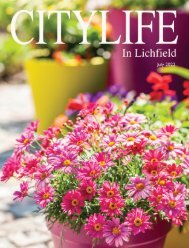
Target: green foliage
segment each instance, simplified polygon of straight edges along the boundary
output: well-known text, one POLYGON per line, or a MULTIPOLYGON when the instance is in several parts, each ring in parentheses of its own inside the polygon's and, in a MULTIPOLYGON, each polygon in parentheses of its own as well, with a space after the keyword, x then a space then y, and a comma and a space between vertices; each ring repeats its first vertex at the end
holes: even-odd
POLYGON ((26 47, 24 47, 18 44, 13 40, 11 36, 4 36, 0 37, 0 74, 6 76, 14 73, 21 69, 21 65, 25 56, 26 56, 26 51, 27 51, 26 47))
POLYGON ((163 67, 159 69, 159 72, 164 73, 170 73, 175 74, 182 77, 186 79, 189 79, 189 69, 183 68, 184 67, 175 66, 172 66, 168 67, 163 67))
POLYGON ((4 31, 8 30, 7 29, 7 27, 10 23, 13 15, 17 9, 16 8, 16 0, 1 0, 0 3, 0 29, 4 31))
MULTIPOLYGON (((176 126, 180 127, 180 139, 186 142, 189 137, 189 111, 185 102, 181 102, 177 103, 174 101, 172 101, 168 98, 163 101, 159 102, 155 101, 155 102, 150 101, 146 95, 146 100, 142 99, 141 101, 141 96, 140 95, 129 109, 129 112, 131 112, 143 114, 147 116, 151 123, 157 127, 162 125, 163 124, 165 125, 169 123, 171 124, 175 124, 176 126)), ((144 98, 143 94, 142 98, 144 98)))
POLYGON ((112 0, 112 5, 115 7, 121 8, 138 9, 160 9, 177 8, 183 5, 188 1, 186 0, 112 0))

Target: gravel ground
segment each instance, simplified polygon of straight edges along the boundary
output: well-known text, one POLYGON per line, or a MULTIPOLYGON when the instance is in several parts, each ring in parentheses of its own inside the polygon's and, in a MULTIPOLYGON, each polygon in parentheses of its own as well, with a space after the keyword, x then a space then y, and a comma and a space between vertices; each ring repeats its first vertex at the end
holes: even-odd
MULTIPOLYGON (((12 201, 12 195, 13 191, 19 188, 19 184, 13 180, 5 184, 0 182, 0 226, 1 224, 0 233, 0 248, 53 248, 51 241, 50 236, 45 224, 44 217, 34 214, 35 206, 29 199, 21 203, 15 202, 12 201)), ((12 85, 10 84, 0 84, 0 169, 4 162, 12 152, 14 146, 15 140, 26 126, 34 117, 34 112, 30 90, 27 84, 12 85)))

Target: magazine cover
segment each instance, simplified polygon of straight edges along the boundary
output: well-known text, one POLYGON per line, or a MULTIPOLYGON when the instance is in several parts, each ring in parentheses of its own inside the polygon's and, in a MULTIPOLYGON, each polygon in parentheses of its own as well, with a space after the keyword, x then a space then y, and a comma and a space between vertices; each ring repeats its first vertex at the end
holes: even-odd
POLYGON ((189 1, 184 0, 5 0, 0 0, 0 225, 0 248, 179 248, 189 248, 189 55, 189 1))

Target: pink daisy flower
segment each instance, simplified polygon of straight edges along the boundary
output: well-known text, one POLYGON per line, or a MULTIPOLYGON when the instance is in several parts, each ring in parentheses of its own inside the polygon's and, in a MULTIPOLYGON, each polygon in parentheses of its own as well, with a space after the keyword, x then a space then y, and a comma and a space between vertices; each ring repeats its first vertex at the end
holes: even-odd
POLYGON ((18 170, 20 165, 20 160, 19 155, 18 157, 16 153, 14 153, 5 163, 2 168, 2 174, 0 180, 3 181, 8 181, 12 176, 13 178, 14 172, 15 174, 18 170))
POLYGON ((163 197, 162 203, 158 206, 158 209, 164 212, 168 218, 174 220, 175 218, 178 219, 182 220, 182 217, 183 215, 186 211, 185 200, 184 200, 182 195, 178 194, 180 195, 175 196, 171 193, 167 194, 166 193, 163 197))
POLYGON ((175 178, 180 177, 183 171, 182 166, 174 164, 170 164, 172 165, 168 165, 166 168, 166 170, 169 176, 173 178, 175 178))
POLYGON ((24 152, 26 150, 28 150, 31 145, 34 141, 34 132, 30 130, 27 130, 27 132, 23 133, 20 138, 17 139, 16 142, 17 140, 16 149, 17 151, 24 152))
POLYGON ((187 195, 187 192, 186 185, 183 184, 179 182, 174 182, 174 184, 172 188, 171 187, 171 191, 172 191, 174 196, 176 197, 177 195, 181 195, 184 199, 187 195))
POLYGON ((148 200, 149 201, 151 206, 152 206, 156 209, 158 208, 159 204, 161 204, 163 196, 164 195, 166 191, 163 187, 159 186, 156 187, 158 188, 154 188, 149 197, 148 200))
POLYGON ((145 178, 142 178, 138 176, 130 178, 130 180, 131 184, 129 184, 124 188, 129 191, 127 192, 129 197, 132 197, 134 201, 138 201, 138 200, 147 198, 149 195, 151 190, 151 186, 149 180, 145 178))
POLYGON ((120 196, 119 185, 116 183, 115 182, 111 184, 111 183, 107 181, 105 182, 104 182, 99 191, 100 198, 103 202, 104 199, 109 199, 117 197, 119 198, 120 196))
POLYGON ((105 239, 107 244, 111 246, 113 246, 115 245, 116 247, 123 246, 124 241, 127 242, 129 241, 130 231, 130 230, 126 225, 125 223, 120 224, 120 219, 116 218, 111 219, 113 220, 108 220, 106 225, 104 227, 104 235, 103 235, 105 239))
POLYGON ((80 191, 82 196, 87 200, 91 201, 92 199, 96 194, 96 183, 94 181, 90 180, 83 180, 79 186, 79 191, 80 191))
POLYGON ((172 158, 174 159, 179 156, 182 156, 182 149, 181 151, 182 145, 175 144, 174 142, 168 141, 162 141, 161 144, 161 151, 165 153, 166 155, 166 157, 167 159, 172 158))
POLYGON ((162 162, 165 158, 165 153, 156 149, 157 150, 150 150, 145 153, 143 157, 143 159, 147 162, 153 163, 156 162, 162 162))
POLYGON ((80 214, 82 212, 82 208, 84 205, 84 199, 80 192, 77 190, 69 190, 65 195, 62 200, 61 207, 63 211, 69 215, 76 214, 80 214))
POLYGON ((121 197, 117 198, 105 199, 101 199, 100 204, 100 208, 103 213, 105 213, 110 216, 120 215, 122 214, 122 210, 125 205, 125 202, 123 198, 121 197))
POLYGON ((32 131, 36 132, 38 128, 39 124, 39 123, 38 119, 37 121, 34 121, 29 124, 25 130, 26 131, 32 131))
POLYGON ((136 235, 142 232, 143 233, 145 233, 146 230, 151 229, 151 227, 150 216, 145 213, 143 209, 137 208, 132 210, 128 213, 126 219, 126 224, 130 227, 133 234, 136 235))
POLYGON ((119 141, 122 142, 123 145, 127 147, 133 146, 133 145, 137 143, 140 144, 141 140, 141 137, 138 132, 133 132, 135 133, 127 133, 123 135, 120 136, 119 141))
POLYGON ((127 152, 130 154, 135 154, 133 155, 139 154, 139 155, 143 154, 144 151, 146 147, 147 143, 147 141, 145 139, 141 138, 140 143, 136 143, 136 142, 131 146, 127 147, 127 152))
POLYGON ((73 131, 69 136, 69 144, 72 145, 80 147, 83 147, 86 143, 88 136, 88 135, 85 131, 85 130, 80 127, 79 127, 73 131))
POLYGON ((101 174, 101 170, 99 166, 96 162, 90 161, 86 161, 88 162, 83 162, 82 164, 83 166, 77 170, 77 175, 78 179, 84 180, 85 178, 85 180, 94 179, 98 178, 101 174))
POLYGON ((172 180, 169 179, 171 178, 168 178, 166 173, 160 173, 158 176, 151 178, 151 182, 153 183, 155 187, 159 186, 164 187, 167 191, 168 187, 170 190, 173 186, 173 184, 172 180))
POLYGON ((115 127, 119 125, 119 122, 121 119, 122 118, 120 114, 115 114, 111 116, 110 116, 108 120, 107 126, 111 127, 115 127))
POLYGON ((127 113, 122 119, 120 123, 120 124, 125 126, 124 130, 134 130, 139 129, 141 128, 141 124, 145 122, 146 122, 146 117, 144 115, 138 114, 127 113))
POLYGON ((49 127, 48 129, 43 131, 44 135, 44 138, 45 140, 49 140, 55 138, 57 134, 60 134, 60 128, 54 127, 49 127))
POLYGON ((155 177, 159 175, 160 173, 164 168, 163 165, 164 167, 165 163, 153 162, 147 162, 143 167, 142 171, 146 176, 151 177, 155 177))
POLYGON ((99 165, 101 168, 105 169, 109 167, 114 165, 114 163, 112 161, 110 154, 108 153, 100 152, 102 153, 95 154, 94 159, 99 165))
POLYGON ((103 237, 103 233, 105 222, 105 217, 103 215, 99 214, 96 214, 96 213, 92 215, 87 219, 87 222, 84 227, 85 231, 86 231, 87 235, 91 236, 93 238, 97 238, 102 239, 103 237))
POLYGON ((174 134, 178 129, 179 128, 177 128, 173 125, 166 125, 166 126, 160 129, 159 133, 160 135, 164 135, 168 137, 168 138, 174 134))
POLYGON ((24 182, 20 184, 20 191, 15 191, 13 195, 14 195, 14 199, 12 200, 17 200, 21 201, 28 195, 28 191, 29 187, 27 182, 24 182))
POLYGON ((117 135, 113 134, 112 135, 108 135, 104 136, 102 142, 100 146, 105 149, 105 152, 112 152, 117 146, 117 135))
POLYGON ((51 155, 48 157, 48 161, 54 168, 55 169, 62 169, 64 172, 69 173, 72 171, 73 167, 77 165, 77 156, 78 156, 77 152, 71 150, 71 148, 67 147, 69 148, 62 148, 61 153, 56 156, 51 155))
POLYGON ((33 178, 34 173, 38 170, 39 162, 40 162, 38 158, 34 155, 30 153, 26 153, 21 157, 20 161, 21 165, 22 165, 19 170, 20 176, 20 178, 26 176, 33 178))
POLYGON ((101 110, 102 112, 102 108, 99 108, 101 107, 96 104, 98 103, 93 103, 91 102, 85 106, 86 107, 82 109, 79 114, 80 116, 85 117, 89 115, 94 115, 101 110))
POLYGON ((149 144, 153 146, 157 146, 155 145, 159 144, 159 139, 158 134, 154 133, 156 132, 153 133, 149 131, 146 131, 146 130, 142 132, 142 134, 145 138, 148 143, 149 144))
POLYGON ((44 165, 41 165, 34 174, 34 178, 39 182, 41 182, 45 180, 46 179, 51 176, 51 170, 48 166, 44 165))
POLYGON ((54 198, 54 189, 47 184, 44 184, 46 185, 37 188, 36 191, 34 198, 35 198, 36 202, 41 208, 45 208, 49 202, 50 204, 51 200, 52 202, 54 198))
POLYGON ((188 220, 188 212, 186 211, 182 211, 181 213, 180 211, 180 216, 176 216, 171 219, 173 224, 179 226, 183 226, 183 222, 188 220))

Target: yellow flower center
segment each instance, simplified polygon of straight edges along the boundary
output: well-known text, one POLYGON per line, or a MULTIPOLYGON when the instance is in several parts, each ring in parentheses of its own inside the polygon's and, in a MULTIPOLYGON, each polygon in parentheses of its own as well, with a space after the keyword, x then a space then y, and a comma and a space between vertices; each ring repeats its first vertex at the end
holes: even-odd
POLYGON ((92 170, 90 173, 90 176, 94 176, 96 174, 96 170, 92 170))
POLYGON ((111 147, 116 143, 112 141, 111 142, 110 141, 108 145, 111 147))
POLYGON ((153 158, 152 157, 151 162, 157 162, 158 161, 157 158, 153 158))
POLYGON ((129 137, 128 136, 127 141, 134 141, 136 139, 133 137, 129 137))
POLYGON ((23 143, 26 145, 29 141, 30 140, 26 138, 23 143))
POLYGON ((117 209, 117 204, 115 203, 110 203, 109 206, 110 209, 113 210, 117 209))
POLYGON ((106 165, 106 162, 105 161, 100 161, 99 163, 101 167, 102 165, 102 167, 106 165))
POLYGON ((134 221, 134 225, 138 227, 139 227, 143 224, 142 219, 138 218, 137 217, 134 221))
POLYGON ((132 125, 134 125, 138 123, 134 120, 131 120, 129 123, 132 125))
POLYGON ((89 195, 90 194, 93 192, 93 188, 90 186, 89 185, 86 189, 86 191, 89 195))
POLYGON ((176 197, 180 192, 177 190, 176 189, 173 193, 174 196, 176 197))
POLYGON ((176 201, 172 200, 173 201, 169 201, 169 205, 171 208, 175 208, 177 204, 176 205, 176 201))
POLYGON ((165 186, 166 185, 166 181, 162 179, 161 181, 160 179, 158 184, 162 186, 165 186))
POLYGON ((79 146, 83 144, 83 141, 81 140, 77 142, 78 147, 79 146))
POLYGON ((118 227, 114 227, 112 230, 112 234, 117 235, 118 235, 122 232, 121 231, 118 227))
POLYGON ((99 223, 95 224, 94 227, 95 231, 99 232, 100 231, 102 230, 102 225, 99 223))
POLYGON ((43 197, 44 200, 48 199, 50 196, 50 194, 48 192, 44 194, 43 197))
POLYGON ((157 140, 157 137, 155 135, 151 135, 149 138, 149 139, 155 141, 153 140, 157 140))
POLYGON ((145 187, 144 183, 137 183, 139 184, 135 184, 137 185, 135 186, 138 191, 140 191, 144 189, 145 187))
POLYGON ((158 195, 156 198, 158 204, 161 200, 162 198, 162 195, 158 195))
POLYGON ((168 151, 173 151, 174 150, 174 146, 173 145, 169 145, 171 146, 168 146, 167 150, 168 148, 168 151))
POLYGON ((183 153, 182 158, 186 158, 186 154, 184 154, 183 153))
POLYGON ((80 203, 79 202, 77 199, 73 199, 71 203, 73 207, 74 206, 75 207, 76 206, 80 203))
POLYGON ((42 173, 40 177, 42 179, 40 180, 44 180, 47 176, 47 173, 43 172, 45 173, 42 173))
POLYGON ((107 192, 107 197, 109 197, 110 198, 114 196, 114 191, 110 190, 107 192))
POLYGON ((177 176, 177 172, 175 171, 173 171, 170 173, 172 177, 176 177, 177 176))
POLYGON ((65 160, 63 164, 66 166, 67 166, 71 165, 71 161, 69 160, 65 160))
POLYGON ((157 175, 157 171, 156 170, 152 170, 151 173, 152 176, 156 176, 157 175))

